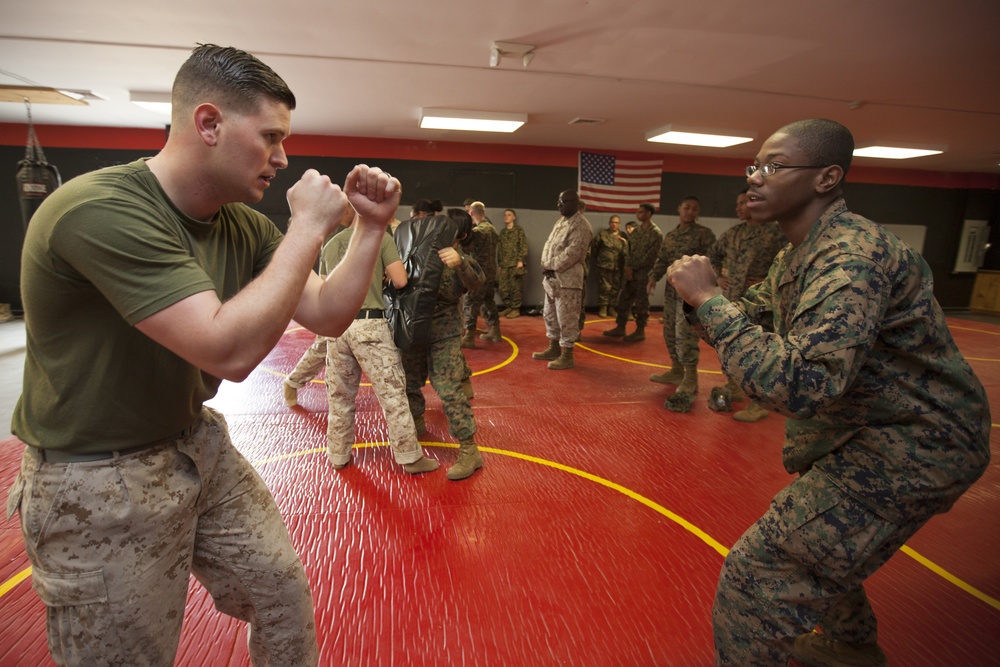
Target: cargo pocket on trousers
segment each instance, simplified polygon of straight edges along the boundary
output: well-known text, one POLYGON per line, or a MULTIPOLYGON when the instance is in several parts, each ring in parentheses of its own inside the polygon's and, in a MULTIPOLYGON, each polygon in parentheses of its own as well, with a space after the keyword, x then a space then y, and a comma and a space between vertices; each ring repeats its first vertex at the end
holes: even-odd
POLYGON ((46 606, 51 607, 66 607, 107 603, 108 595, 102 570, 87 572, 63 574, 56 574, 48 573, 34 566, 32 572, 32 587, 46 606))

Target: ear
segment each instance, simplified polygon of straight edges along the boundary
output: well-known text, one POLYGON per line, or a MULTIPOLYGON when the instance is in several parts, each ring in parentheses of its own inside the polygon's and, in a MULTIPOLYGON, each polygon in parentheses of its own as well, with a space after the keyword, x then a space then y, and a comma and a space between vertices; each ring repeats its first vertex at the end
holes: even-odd
POLYGON ((222 113, 220 109, 211 103, 203 103, 196 108, 194 112, 194 121, 196 130, 204 143, 209 147, 217 145, 222 118, 222 113))
POLYGON ((841 186, 844 176, 843 168, 838 165, 832 165, 825 168, 821 171, 816 183, 816 190, 818 194, 825 195, 831 193, 841 186))

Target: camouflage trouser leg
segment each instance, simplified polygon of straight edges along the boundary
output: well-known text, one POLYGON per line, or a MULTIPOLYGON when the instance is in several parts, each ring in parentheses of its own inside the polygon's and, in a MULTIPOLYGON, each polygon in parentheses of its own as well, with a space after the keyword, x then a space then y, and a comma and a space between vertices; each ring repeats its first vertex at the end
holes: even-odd
POLYGON ((488 326, 492 326, 499 325, 499 310, 495 301, 496 293, 496 280, 487 280, 481 288, 481 309, 482 315, 488 326))
POLYGON ((314 341, 302 356, 291 373, 287 377, 288 384, 296 389, 300 388, 317 376, 326 363, 327 339, 321 336, 317 336, 314 341))
POLYGON ((503 303, 506 308, 517 310, 522 306, 523 275, 517 275, 517 267, 499 267, 498 278, 499 292, 503 303))
POLYGON ((386 319, 365 319, 354 321, 342 336, 329 341, 327 357, 328 429, 328 450, 333 464, 346 464, 351 459, 351 450, 356 438, 355 425, 356 396, 363 372, 369 378, 386 420, 389 440, 396 462, 402 464, 411 463, 420 459, 422 455, 406 396, 404 376, 399 350, 395 346, 386 319))
POLYGON ((582 295, 582 290, 556 287, 556 280, 546 278, 543 283, 545 298, 543 310, 543 317, 546 328, 546 334, 549 340, 558 341, 561 348, 574 348, 576 340, 580 333, 580 311, 582 295))
POLYGON ((620 273, 617 269, 608 269, 598 267, 598 273, 597 280, 599 289, 598 306, 601 307, 615 306, 618 294, 617 283, 617 279, 620 273))
POLYGON ((897 525, 882 518, 840 490, 821 473, 813 469, 776 495, 769 510, 738 540, 724 562, 713 608, 713 624, 717 667, 786 667, 795 636, 811 630, 818 624, 834 638, 861 644, 877 642, 876 622, 862 586, 864 580, 884 564, 927 519, 897 525))
MULTIPOLYGON (((678 298, 674 302, 675 325, 674 336, 678 361, 685 367, 696 366, 700 358, 699 337, 684 315, 683 310, 683 300, 678 298)), ((665 311, 669 306, 665 303, 665 311)), ((666 322, 663 330, 666 332, 666 322)))
POLYGON ((650 307, 649 296, 646 291, 645 271, 643 272, 640 279, 626 280, 620 293, 616 310, 618 314, 617 323, 623 326, 627 323, 630 314, 634 312, 636 324, 645 328, 648 321, 648 316, 650 307))
POLYGON ((405 388, 409 409, 413 418, 418 418, 424 414, 426 407, 426 401, 422 391, 428 378, 429 345, 421 345, 401 350, 402 361, 405 378, 405 388))
POLYGON ((462 388, 463 374, 466 367, 458 336, 432 342, 428 347, 426 361, 431 384, 441 399, 443 410, 447 419, 449 431, 454 438, 460 441, 471 439, 477 430, 471 406, 462 388))
POLYGON ((477 327, 479 315, 483 307, 483 291, 482 288, 473 292, 466 292, 463 297, 463 313, 466 330, 474 332, 477 327))
POLYGON ((119 458, 81 463, 44 463, 36 449, 26 448, 15 491, 21 499, 19 507, 25 547, 33 569, 33 585, 47 608, 48 647, 57 664, 126 666, 174 664, 191 571, 207 589, 220 611, 250 623, 249 650, 254 665, 317 665, 318 653, 312 601, 308 582, 273 499, 254 468, 233 448, 223 417, 206 407, 190 435, 119 458))

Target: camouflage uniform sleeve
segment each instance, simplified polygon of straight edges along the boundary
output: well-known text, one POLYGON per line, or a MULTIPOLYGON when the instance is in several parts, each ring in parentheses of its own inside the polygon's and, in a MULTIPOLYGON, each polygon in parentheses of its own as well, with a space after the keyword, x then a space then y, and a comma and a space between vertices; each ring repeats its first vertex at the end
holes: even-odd
POLYGON ((462 284, 468 292, 473 292, 479 289, 485 281, 485 276, 478 262, 472 257, 459 251, 462 261, 455 269, 458 276, 462 284))
POLYGON ((697 316, 704 328, 707 341, 715 347, 726 373, 744 380, 741 384, 745 391, 764 405, 792 418, 808 418, 839 399, 859 372, 878 335, 878 326, 887 307, 889 280, 876 264, 861 256, 837 253, 836 258, 808 270, 809 275, 795 278, 803 281, 798 303, 779 305, 794 311, 781 314, 769 312, 766 304, 775 302, 769 286, 781 275, 776 265, 766 281, 750 291, 737 306, 719 295, 707 301, 697 310, 697 316))
POLYGON ((518 233, 518 260, 524 264, 527 264, 528 252, 528 247, 526 233, 522 227, 517 227, 518 233))
POLYGON ((658 282, 664 276, 669 265, 672 261, 670 259, 671 251, 665 238, 657 253, 656 260, 648 275, 648 279, 653 282, 658 282))
POLYGON ((723 266, 727 253, 727 247, 730 241, 732 229, 725 231, 712 245, 708 253, 713 269, 718 277, 722 275, 723 266))

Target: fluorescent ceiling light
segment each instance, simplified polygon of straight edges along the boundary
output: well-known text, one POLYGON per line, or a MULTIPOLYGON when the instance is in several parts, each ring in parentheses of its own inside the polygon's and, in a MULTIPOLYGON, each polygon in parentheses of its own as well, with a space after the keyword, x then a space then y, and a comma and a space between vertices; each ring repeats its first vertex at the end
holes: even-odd
POLYGON ((914 148, 883 146, 871 146, 857 149, 852 154, 857 157, 866 157, 892 159, 907 159, 932 155, 941 154, 943 150, 914 148))
POLYGON ((647 141, 660 143, 723 148, 746 143, 754 140, 754 135, 746 136, 734 134, 723 134, 690 128, 684 128, 673 125, 669 125, 646 134, 647 141))
POLYGON ((502 132, 513 132, 523 125, 527 120, 527 114, 488 112, 480 112, 440 109, 422 109, 420 127, 426 129, 437 129, 471 131, 502 132))
POLYGON ((140 107, 153 112, 166 115, 170 115, 171 111, 171 94, 167 92, 139 91, 130 91, 130 101, 140 107))

